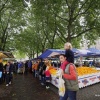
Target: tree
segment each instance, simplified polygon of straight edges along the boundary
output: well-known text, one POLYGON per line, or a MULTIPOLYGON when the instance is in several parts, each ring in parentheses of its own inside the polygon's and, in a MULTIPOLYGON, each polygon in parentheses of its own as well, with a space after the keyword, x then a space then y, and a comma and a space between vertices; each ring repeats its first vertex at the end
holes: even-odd
POLYGON ((100 36, 99 34, 100 26, 100 10, 99 12, 100 7, 99 2, 100 4, 100 0, 51 0, 25 0, 21 1, 15 0, 4 0, 0 6, 0 31, 1 41, 0 46, 3 51, 6 47, 6 50, 9 50, 9 48, 13 48, 22 52, 26 53, 29 57, 33 58, 35 54, 39 55, 39 53, 49 48, 63 48, 63 44, 67 41, 71 42, 74 46, 74 47, 79 48, 83 37, 89 40, 89 45, 94 42, 94 40, 100 36))
POLYGON ((8 45, 7 47, 8 43, 7 42, 12 39, 14 34, 17 32, 18 32, 18 30, 22 29, 23 26, 25 26, 24 18, 23 17, 23 13, 25 10, 22 5, 22 2, 16 0, 12 1, 14 0, 3 0, 2 2, 1 0, 0 11, 0 50, 4 50, 2 51, 9 49, 10 47, 8 49, 8 45))
MULTIPOLYGON (((97 39, 98 35, 98 32, 100 28, 99 27, 100 23, 99 21, 100 17, 99 14, 100 14, 99 10, 100 6, 98 5, 100 2, 100 1, 96 0, 95 1, 93 0, 61 0, 57 1, 59 0, 44 0, 40 1, 37 0, 33 1, 34 13, 36 17, 40 22, 41 24, 42 20, 45 25, 45 30, 47 30, 46 34, 44 35, 50 34, 54 34, 50 31, 54 31, 54 30, 51 25, 52 22, 55 22, 54 17, 52 16, 56 16, 56 29, 57 34, 55 35, 58 35, 60 39, 64 42, 68 41, 71 42, 73 41, 73 39, 82 37, 85 33, 85 37, 87 40, 90 35, 90 33, 92 37, 94 33, 97 39)), ((93 39, 89 39, 92 40, 93 43, 93 39)), ((54 25, 53 23, 52 25, 54 25)))

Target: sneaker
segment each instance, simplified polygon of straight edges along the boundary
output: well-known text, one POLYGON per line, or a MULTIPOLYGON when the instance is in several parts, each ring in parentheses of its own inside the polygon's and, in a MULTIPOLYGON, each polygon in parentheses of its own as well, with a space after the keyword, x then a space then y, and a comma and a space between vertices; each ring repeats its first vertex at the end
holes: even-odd
POLYGON ((46 89, 49 89, 51 87, 47 86, 46 85, 46 89))
POLYGON ((11 85, 11 82, 8 83, 11 85))
POLYGON ((7 88, 9 85, 10 84, 6 84, 7 88))

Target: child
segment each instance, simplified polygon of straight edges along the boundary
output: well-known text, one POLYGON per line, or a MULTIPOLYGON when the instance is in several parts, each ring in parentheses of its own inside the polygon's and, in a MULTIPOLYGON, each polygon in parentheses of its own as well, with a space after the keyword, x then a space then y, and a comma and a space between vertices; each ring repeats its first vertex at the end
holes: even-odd
POLYGON ((74 54, 72 50, 72 46, 71 43, 67 42, 68 43, 65 43, 64 47, 66 51, 65 50, 65 55, 68 63, 74 63, 74 54))
POLYGON ((48 65, 45 72, 46 84, 46 89, 47 89, 51 88, 49 86, 51 74, 50 73, 48 65))

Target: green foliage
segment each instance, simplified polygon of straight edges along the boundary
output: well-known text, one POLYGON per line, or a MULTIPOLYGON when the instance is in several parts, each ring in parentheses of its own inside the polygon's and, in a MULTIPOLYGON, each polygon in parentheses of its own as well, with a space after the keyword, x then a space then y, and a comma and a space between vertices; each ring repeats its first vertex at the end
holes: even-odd
POLYGON ((25 53, 20 51, 17 51, 13 53, 15 55, 16 59, 22 59, 26 57, 26 54, 25 53))
POLYGON ((28 5, 25 7, 22 0, 2 0, 0 6, 0 45, 1 49, 3 49, 8 50, 13 48, 14 49, 24 53, 33 58, 36 53, 38 57, 39 53, 44 51, 45 49, 52 48, 63 48, 64 43, 68 41, 72 43, 74 48, 80 48, 80 43, 82 40, 83 35, 85 37, 84 38, 90 41, 90 46, 100 35, 99 33, 100 29, 100 5, 100 0, 31 0, 31 7, 28 7, 28 5))

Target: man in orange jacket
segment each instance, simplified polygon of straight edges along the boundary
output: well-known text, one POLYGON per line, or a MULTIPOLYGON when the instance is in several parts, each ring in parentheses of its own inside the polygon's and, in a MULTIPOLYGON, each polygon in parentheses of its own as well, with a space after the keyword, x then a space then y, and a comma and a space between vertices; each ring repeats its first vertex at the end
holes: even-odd
POLYGON ((36 78, 38 74, 37 71, 38 65, 39 63, 37 61, 36 63, 32 65, 32 70, 35 76, 36 78))

